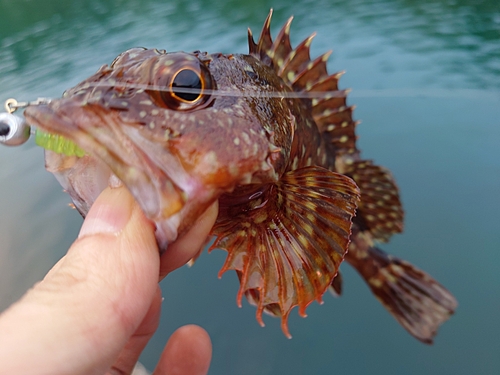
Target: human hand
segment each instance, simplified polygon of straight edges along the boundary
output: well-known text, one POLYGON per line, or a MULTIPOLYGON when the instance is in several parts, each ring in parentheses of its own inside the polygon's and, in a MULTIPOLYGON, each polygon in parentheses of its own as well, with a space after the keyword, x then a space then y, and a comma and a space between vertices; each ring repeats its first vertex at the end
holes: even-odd
MULTIPOLYGON (((140 354, 158 327, 162 297, 158 283, 159 275, 180 267, 195 254, 202 245, 217 216, 217 205, 210 207, 190 231, 180 239, 171 245, 160 259, 152 225, 146 218, 126 188, 122 187, 115 189, 106 189, 95 202, 83 225, 78 238, 66 254, 49 272, 46 277, 0 316, 0 372, 12 374, 130 374, 140 354)), ((154 374, 207 374, 211 357, 211 344, 209 336, 202 328, 195 326, 185 326, 177 330, 171 337, 162 354, 154 374)))

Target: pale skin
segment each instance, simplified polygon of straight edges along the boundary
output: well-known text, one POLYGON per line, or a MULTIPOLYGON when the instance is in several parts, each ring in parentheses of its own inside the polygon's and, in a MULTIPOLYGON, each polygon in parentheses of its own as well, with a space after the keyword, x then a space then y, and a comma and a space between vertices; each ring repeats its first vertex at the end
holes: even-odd
MULTIPOLYGON (((146 218, 126 188, 106 189, 95 202, 83 225, 78 238, 66 254, 49 272, 44 279, 27 292, 21 299, 0 315, 0 372, 8 374, 99 374, 130 374, 140 354, 158 326, 162 299, 158 281, 170 272, 185 264, 201 248, 217 215, 217 206, 213 205, 204 213, 188 233, 171 245, 160 259, 152 224, 146 218)), ((208 372, 212 351, 211 341, 206 331, 197 326, 189 325, 180 328, 170 337, 153 374, 186 375, 202 375, 208 372)))

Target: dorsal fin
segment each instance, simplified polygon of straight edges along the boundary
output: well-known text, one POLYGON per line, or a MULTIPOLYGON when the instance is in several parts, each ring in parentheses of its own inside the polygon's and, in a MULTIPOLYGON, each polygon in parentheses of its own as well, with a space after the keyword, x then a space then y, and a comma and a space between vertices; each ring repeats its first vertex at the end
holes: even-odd
POLYGON ((310 46, 315 34, 313 34, 301 42, 296 48, 292 48, 290 40, 290 27, 293 17, 288 20, 279 32, 276 40, 272 40, 270 29, 272 13, 271 9, 263 26, 259 39, 255 42, 250 29, 248 30, 249 48, 250 54, 274 69, 278 76, 296 92, 311 93, 312 115, 319 129, 324 135, 327 144, 331 145, 336 156, 344 154, 353 154, 358 153, 355 144, 356 139, 355 130, 357 123, 351 116, 355 106, 347 106, 346 101, 348 90, 338 90, 338 80, 343 72, 336 73, 329 75, 327 69, 327 62, 331 51, 324 54, 313 60, 310 56, 310 46), (317 97, 313 97, 315 93, 321 93, 317 97))

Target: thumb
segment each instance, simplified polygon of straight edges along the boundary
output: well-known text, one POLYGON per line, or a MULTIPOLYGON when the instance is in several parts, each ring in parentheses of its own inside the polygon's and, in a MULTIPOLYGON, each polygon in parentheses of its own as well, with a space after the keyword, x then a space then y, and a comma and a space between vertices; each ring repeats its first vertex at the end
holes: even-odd
POLYGON ((145 217, 126 188, 122 187, 117 189, 107 189, 101 194, 92 207, 77 239, 64 258, 49 272, 47 276, 14 305, 0 316, 0 364, 6 373, 74 374, 102 374, 110 367, 129 338, 144 318, 153 300, 157 286, 159 267, 159 256, 152 225, 145 217))

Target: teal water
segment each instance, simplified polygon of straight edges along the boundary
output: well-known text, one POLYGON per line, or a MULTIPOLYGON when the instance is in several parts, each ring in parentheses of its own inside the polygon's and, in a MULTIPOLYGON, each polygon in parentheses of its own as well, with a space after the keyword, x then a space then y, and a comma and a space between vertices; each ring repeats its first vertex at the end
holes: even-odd
MULTIPOLYGON (((499 1, 321 0, 276 1, 194 0, 188 2, 123 0, 69 2, 64 0, 0 0, 0 103, 11 96, 21 100, 57 96, 126 49, 139 46, 191 51, 198 50, 246 53, 246 29, 249 25, 257 35, 270 7, 275 8, 273 34, 293 13, 292 42, 296 44, 317 30, 311 53, 315 56, 333 48, 329 71, 347 70, 340 86, 353 88, 349 103, 357 105, 356 117, 364 122, 358 127, 359 143, 364 155, 391 169, 399 184, 406 212, 406 230, 382 248, 418 265, 439 280, 456 295, 460 305, 454 317, 442 327, 434 345, 429 348, 410 337, 374 299, 358 276, 348 267, 343 267, 345 283, 344 295, 339 300, 326 295, 324 305, 312 304, 305 320, 292 311, 289 323, 293 340, 283 337, 277 320, 265 316, 266 328, 260 328, 254 319, 255 309, 244 302, 243 309, 236 308, 235 299, 238 284, 235 275, 228 273, 220 280, 216 278, 226 253, 203 254, 192 269, 185 267, 173 273, 162 284, 165 299, 161 326, 140 360, 152 370, 168 336, 181 324, 195 323, 207 328, 213 340, 214 356, 210 374, 500 374, 500 218, 500 5, 499 1)), ((81 220, 76 212, 66 207, 69 200, 50 174, 44 171, 42 151, 32 143, 13 149, 0 147, 0 311, 14 301, 61 257, 76 236, 81 220)))

